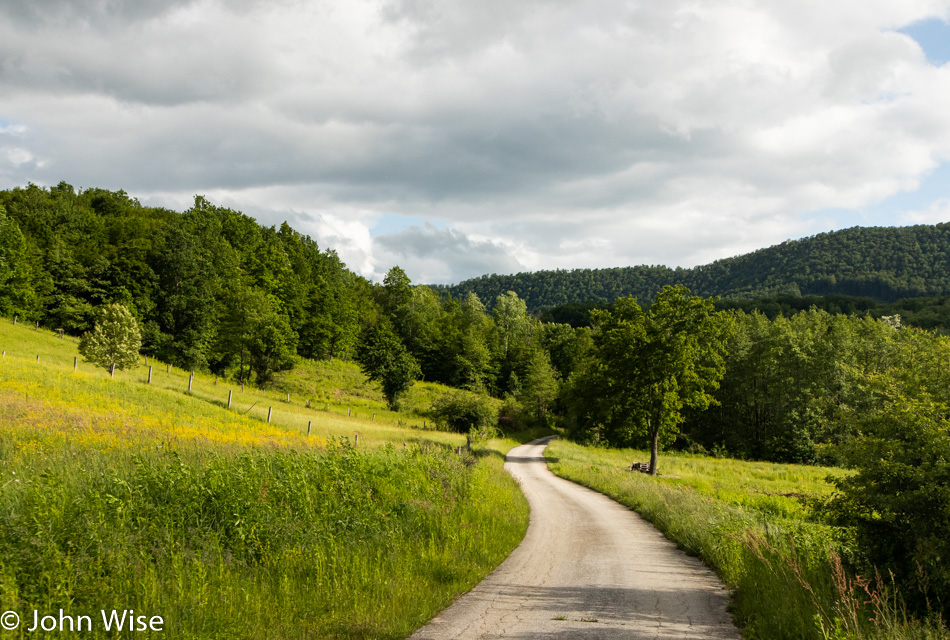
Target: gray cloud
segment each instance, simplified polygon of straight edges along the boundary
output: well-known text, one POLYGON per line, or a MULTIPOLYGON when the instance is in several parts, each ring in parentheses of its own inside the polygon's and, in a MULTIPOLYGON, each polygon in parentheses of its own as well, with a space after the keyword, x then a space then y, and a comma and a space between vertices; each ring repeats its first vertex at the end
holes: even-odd
MULTIPOLYGON (((524 268, 603 266, 659 261, 686 266, 816 231, 829 221, 814 211, 849 209, 858 220, 863 209, 901 191, 912 191, 927 172, 950 159, 950 67, 929 64, 918 43, 895 29, 927 17, 950 15, 950 0, 815 3, 792 8, 782 3, 611 2, 607 0, 507 1, 353 0, 189 0, 146 2, 127 0, 0 1, 0 188, 31 182, 123 188, 146 201, 182 202, 199 192, 271 221, 286 214, 369 276, 384 273, 389 260, 410 261, 413 280, 442 280, 524 268), (372 224, 383 214, 439 221, 439 225, 372 237, 372 224)), ((908 218, 895 210, 892 224, 908 218)))
POLYGON ((455 229, 438 229, 430 224, 423 227, 417 226, 395 233, 381 235, 374 239, 374 247, 382 253, 382 257, 392 257, 392 262, 415 274, 418 282, 427 283, 449 283, 483 274, 496 273, 511 273, 524 270, 524 266, 510 253, 510 248, 491 241, 476 241, 455 229))

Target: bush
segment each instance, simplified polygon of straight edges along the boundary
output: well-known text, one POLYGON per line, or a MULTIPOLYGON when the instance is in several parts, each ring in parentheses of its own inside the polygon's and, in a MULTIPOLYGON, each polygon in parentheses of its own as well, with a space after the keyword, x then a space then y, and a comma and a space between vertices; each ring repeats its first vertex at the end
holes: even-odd
POLYGON ((460 433, 472 432, 479 433, 495 428, 498 418, 498 410, 494 402, 488 396, 461 390, 456 390, 442 395, 434 404, 430 412, 431 419, 440 427, 460 433))

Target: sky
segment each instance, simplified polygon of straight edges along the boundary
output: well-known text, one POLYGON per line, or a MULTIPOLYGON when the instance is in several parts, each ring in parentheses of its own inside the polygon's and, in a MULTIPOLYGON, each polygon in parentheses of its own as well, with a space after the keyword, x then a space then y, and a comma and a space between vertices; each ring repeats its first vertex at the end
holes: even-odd
POLYGON ((78 188, 123 189, 144 204, 186 210, 198 194, 272 225, 284 221, 340 255, 351 269, 376 281, 397 264, 417 283, 450 283, 488 273, 655 264, 689 267, 800 237, 853 226, 902 225, 950 221, 950 0, 713 0, 182 0, 0 0, 0 188, 67 182, 78 188))

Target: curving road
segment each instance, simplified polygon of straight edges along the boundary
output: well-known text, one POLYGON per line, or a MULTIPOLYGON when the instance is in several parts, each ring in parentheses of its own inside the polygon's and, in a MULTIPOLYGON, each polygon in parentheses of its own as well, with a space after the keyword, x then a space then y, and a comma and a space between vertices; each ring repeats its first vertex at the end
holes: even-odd
POLYGON ((718 577, 698 560, 684 554, 639 515, 607 497, 553 475, 546 466, 542 453, 550 437, 511 449, 504 466, 519 481, 531 507, 530 527, 521 545, 491 575, 413 635, 410 640, 582 638, 587 639, 740 639, 727 611, 728 595, 718 577))

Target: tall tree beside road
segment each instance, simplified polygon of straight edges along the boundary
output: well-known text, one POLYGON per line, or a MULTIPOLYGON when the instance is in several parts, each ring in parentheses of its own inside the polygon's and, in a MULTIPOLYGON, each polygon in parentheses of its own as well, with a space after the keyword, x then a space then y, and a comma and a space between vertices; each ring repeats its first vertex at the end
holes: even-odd
POLYGON ((594 335, 594 364, 587 369, 589 393, 580 395, 595 399, 600 408, 595 413, 602 422, 603 434, 611 445, 629 445, 645 435, 651 449, 650 474, 656 474, 659 445, 673 439, 683 418, 682 408, 707 408, 714 399, 709 392, 715 389, 724 372, 721 335, 721 318, 714 313, 714 300, 691 296, 684 286, 667 286, 658 294, 647 312, 630 297, 617 300, 614 311, 596 311, 594 316, 599 328, 594 335))

